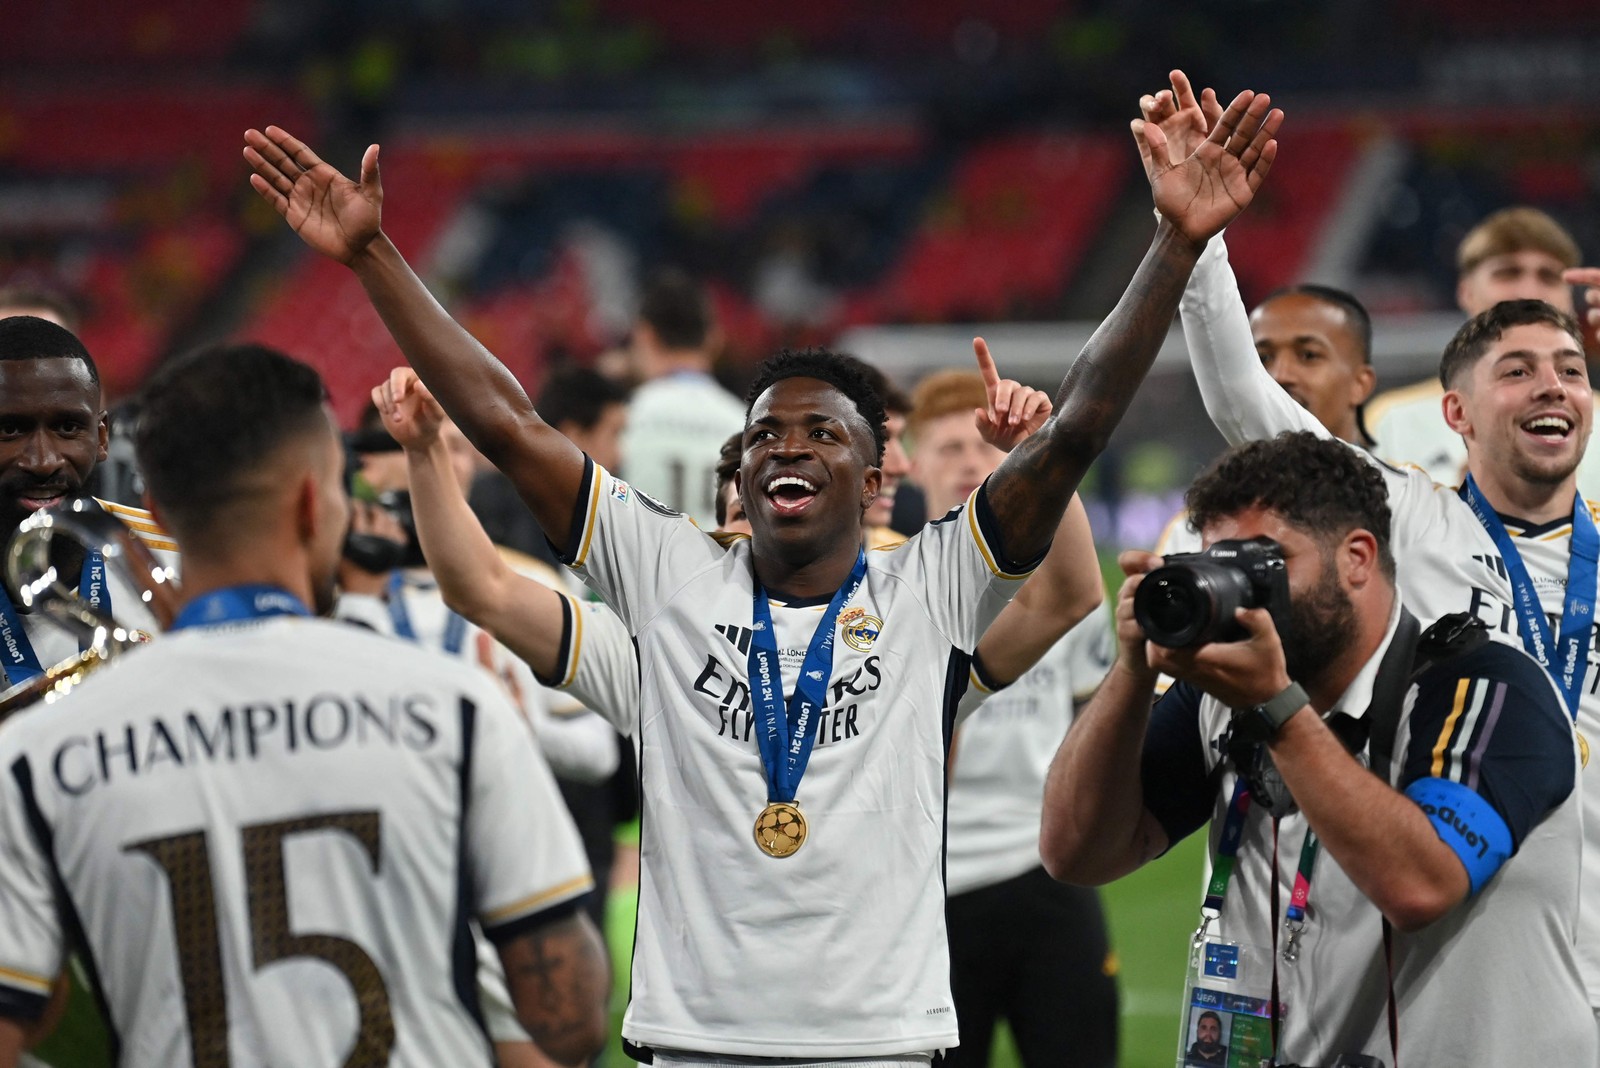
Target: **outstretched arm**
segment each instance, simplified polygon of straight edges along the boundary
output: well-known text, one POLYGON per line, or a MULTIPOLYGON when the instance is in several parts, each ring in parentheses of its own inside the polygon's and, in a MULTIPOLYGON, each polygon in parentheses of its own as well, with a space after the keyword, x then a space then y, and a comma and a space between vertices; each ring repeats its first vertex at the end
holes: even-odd
POLYGON ((554 545, 564 550, 581 486, 585 463, 582 451, 540 419, 527 395, 509 371, 439 305, 381 229, 382 192, 378 145, 370 145, 362 159, 359 181, 354 183, 285 131, 271 125, 264 131, 246 131, 244 156, 252 168, 251 185, 311 248, 352 268, 400 349, 474 445, 510 478, 554 545))
POLYGON ((439 432, 445 413, 410 368, 396 368, 385 382, 373 390, 373 398, 387 429, 406 451, 414 517, 422 550, 447 605, 505 644, 543 679, 557 674, 563 627, 561 594, 513 570, 500 554, 469 507, 439 432))
POLYGON ((1043 552, 1084 472, 1103 449, 1165 339, 1189 275, 1207 242, 1247 206, 1267 174, 1278 150, 1274 137, 1282 119, 1282 111, 1270 110, 1270 97, 1245 91, 1235 99, 1194 152, 1177 164, 1170 162, 1166 138, 1159 126, 1136 119, 1131 126, 1162 218, 1151 247, 1119 303, 1068 370, 1056 398, 1056 413, 1043 429, 1011 453, 988 482, 987 494, 1007 556, 1018 562, 1033 560, 1043 552))

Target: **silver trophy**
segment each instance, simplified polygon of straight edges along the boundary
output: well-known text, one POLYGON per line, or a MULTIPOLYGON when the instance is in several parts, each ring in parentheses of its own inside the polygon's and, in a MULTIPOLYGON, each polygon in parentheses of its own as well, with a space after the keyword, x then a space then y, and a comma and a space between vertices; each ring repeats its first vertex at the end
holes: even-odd
POLYGON ((34 703, 58 701, 92 671, 151 636, 123 625, 107 612, 92 606, 51 562, 53 539, 62 535, 87 553, 98 550, 107 566, 137 592, 164 629, 176 613, 178 594, 173 577, 129 527, 90 497, 72 499, 34 514, 20 524, 5 555, 5 577, 18 605, 72 634, 83 651, 0 693, 0 720, 34 703))

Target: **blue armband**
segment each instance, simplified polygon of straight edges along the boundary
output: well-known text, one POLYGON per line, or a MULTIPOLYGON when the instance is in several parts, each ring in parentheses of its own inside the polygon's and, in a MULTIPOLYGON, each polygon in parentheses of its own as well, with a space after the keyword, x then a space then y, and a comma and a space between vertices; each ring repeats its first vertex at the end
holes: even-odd
POLYGON ((1439 778, 1425 778, 1413 782, 1405 791, 1405 795, 1419 805, 1431 822, 1440 839, 1458 855, 1469 876, 1472 894, 1478 893, 1514 850, 1509 827, 1490 802, 1471 789, 1455 781, 1439 778))

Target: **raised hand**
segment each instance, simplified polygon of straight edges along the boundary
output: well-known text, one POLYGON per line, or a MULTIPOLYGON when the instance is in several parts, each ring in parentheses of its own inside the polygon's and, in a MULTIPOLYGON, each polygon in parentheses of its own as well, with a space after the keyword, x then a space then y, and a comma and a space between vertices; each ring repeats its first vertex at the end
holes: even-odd
POLYGON ((974 351, 986 388, 987 408, 974 409, 976 426, 986 443, 1008 452, 1042 426, 1051 413, 1053 406, 1048 394, 1009 379, 1001 379, 987 344, 981 337, 973 340, 974 351))
POLYGON ((1575 310, 1585 335, 1583 339, 1593 352, 1600 344, 1600 268, 1593 267, 1567 269, 1563 275, 1564 281, 1571 285, 1585 287, 1583 305, 1575 310))
POLYGON ((380 233, 382 190, 378 165, 379 147, 371 144, 362 158, 359 182, 353 182, 317 156, 309 147, 278 127, 268 126, 265 131, 246 130, 243 154, 253 171, 249 181, 257 193, 272 206, 309 247, 347 265, 380 233))
POLYGON ((1270 96, 1247 90, 1239 94, 1217 120, 1207 137, 1187 156, 1176 162, 1161 124, 1140 118, 1131 124, 1158 211, 1184 236, 1195 243, 1203 243, 1230 223, 1250 203, 1270 169, 1277 152, 1276 133, 1284 117, 1280 109, 1270 109, 1270 96))
POLYGON ((1184 71, 1175 69, 1168 74, 1171 88, 1141 97, 1139 103, 1142 116, 1146 122, 1159 125, 1168 145, 1167 162, 1171 165, 1179 164, 1196 150, 1213 128, 1224 111, 1214 90, 1208 87, 1197 97, 1184 71))
POLYGON ((400 367, 392 370, 388 379, 372 390, 372 398, 389 433, 406 451, 426 451, 437 443, 445 416, 444 410, 410 367, 400 367))

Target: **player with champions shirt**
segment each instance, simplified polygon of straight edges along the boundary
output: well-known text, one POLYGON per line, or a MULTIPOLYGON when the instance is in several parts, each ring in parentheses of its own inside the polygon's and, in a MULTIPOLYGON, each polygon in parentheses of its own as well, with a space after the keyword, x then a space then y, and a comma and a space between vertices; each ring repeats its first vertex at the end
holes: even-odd
POLYGON ((862 552, 862 517, 878 486, 884 414, 870 387, 830 354, 788 354, 767 363, 751 392, 739 484, 754 536, 726 545, 594 464, 540 419, 511 375, 439 307, 381 231, 376 145, 353 183, 278 128, 246 134, 253 186, 313 248, 351 266, 416 371, 478 447, 514 481, 556 548, 605 599, 636 639, 640 664, 641 880, 633 986, 623 1037, 664 1065, 708 1065, 736 1056, 873 1064, 923 1063, 957 1039, 949 988, 940 874, 947 733, 977 639, 1045 550, 1078 481, 1111 432, 1161 344, 1190 268, 1207 240, 1248 204, 1274 159, 1280 116, 1266 96, 1245 92, 1234 101, 1211 137, 1188 158, 1169 163, 1160 131, 1136 123, 1135 133, 1164 217, 1149 252, 1116 310, 1070 368, 1050 422, 1018 447, 964 506, 891 552, 862 552))
POLYGON ((277 353, 253 348, 208 351, 167 366, 152 381, 138 437, 139 456, 159 518, 185 545, 184 602, 168 637, 86 679, 59 706, 21 712, 0 733, 0 1066, 15 1065, 30 1021, 39 1019, 69 938, 79 950, 111 1029, 112 1056, 121 1065, 487 1065, 493 1061, 478 999, 472 919, 497 943, 520 1019, 551 1057, 576 1064, 603 1044, 608 967, 596 931, 578 907, 591 882, 580 845, 549 773, 516 713, 483 673, 311 613, 328 613, 349 513, 341 447, 316 372, 277 353))

